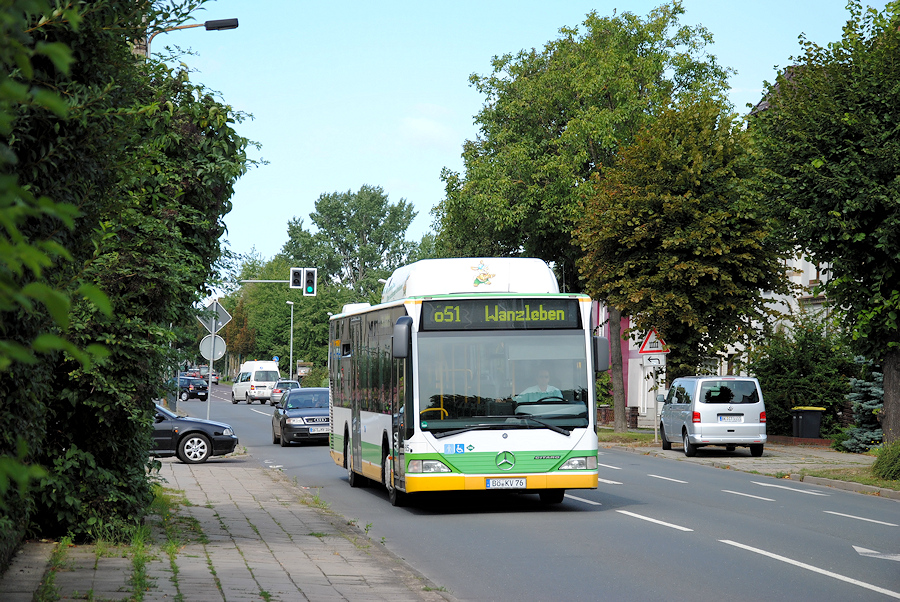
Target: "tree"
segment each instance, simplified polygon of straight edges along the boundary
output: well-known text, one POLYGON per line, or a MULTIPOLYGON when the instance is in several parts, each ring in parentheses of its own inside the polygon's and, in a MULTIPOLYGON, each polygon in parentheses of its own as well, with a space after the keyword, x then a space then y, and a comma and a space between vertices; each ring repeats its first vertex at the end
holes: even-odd
POLYGON ((900 238, 900 141, 895 128, 900 119, 897 83, 900 79, 900 18, 897 3, 889 3, 883 13, 870 9, 864 12, 856 0, 848 2, 849 16, 841 40, 822 47, 804 40, 802 56, 768 88, 767 109, 757 113, 751 128, 758 140, 760 169, 758 188, 780 215, 786 231, 814 262, 820 263, 826 276, 823 289, 833 307, 845 314, 857 352, 881 365, 884 373, 884 410, 882 425, 886 444, 900 439, 900 269, 900 238))
POLYGON ((289 239, 281 252, 298 265, 320 268, 319 282, 333 280, 341 283, 364 297, 374 297, 380 289, 378 279, 385 278, 395 269, 404 264, 416 247, 416 243, 405 240, 407 229, 416 215, 411 205, 404 199, 392 204, 381 187, 365 185, 357 192, 322 194, 316 202, 314 211, 309 217, 319 231, 313 234, 303 229, 303 220, 295 218, 290 222, 288 230, 289 239))
MULTIPOLYGON (((740 183, 749 173, 745 133, 719 102, 703 97, 669 108, 637 135, 634 144, 622 149, 615 165, 596 174, 585 193, 584 216, 575 236, 585 252, 578 264, 589 295, 605 300, 610 308, 611 338, 618 339, 618 314, 631 315, 635 331, 654 329, 670 344, 666 375, 671 378, 696 371, 702 360, 732 343, 749 339, 757 324, 767 323, 765 291, 787 292, 782 265, 787 255, 772 236, 772 224, 744 200, 740 183)), ((624 388, 614 380, 621 372, 620 355, 613 350, 613 387, 617 429, 624 430, 624 388)))
POLYGON ((560 38, 546 44, 542 51, 533 50, 495 57, 491 76, 472 75, 470 81, 487 100, 476 118, 481 127, 478 138, 463 145, 464 175, 444 169, 445 197, 434 210, 438 247, 444 255, 529 255, 557 264, 565 290, 579 290, 575 261, 581 251, 572 240, 572 232, 580 215, 581 186, 597 168, 612 163, 619 148, 630 143, 641 126, 651 122, 672 98, 689 91, 707 90, 714 94, 725 89, 726 73, 704 49, 712 36, 702 27, 679 26, 677 18, 685 12, 680 2, 671 2, 653 10, 645 20, 629 13, 604 18, 591 11, 586 17, 583 34, 576 28, 561 28, 560 38))
MULTIPOLYGON (((12 363, 0 383, 0 418, 13 426, 33 443, 29 458, 48 469, 35 492, 21 503, 15 534, 26 528, 45 537, 70 532, 82 538, 141 519, 151 498, 148 455, 154 399, 159 395, 173 334, 169 324, 180 324, 202 294, 220 252, 219 240, 235 179, 247 169, 246 141, 231 128, 241 117, 182 74, 134 56, 131 43, 162 22, 183 22, 203 0, 144 3, 104 0, 64 10, 36 1, 2 9, 4 17, 22 12, 24 19, 3 21, 21 26, 14 39, 32 54, 28 75, 21 60, 16 77, 30 75, 32 90, 54 90, 63 103, 27 101, 16 107, 15 120, 3 120, 5 145, 17 162, 4 164, 4 182, 13 181, 38 202, 24 221, 6 220, 29 203, 16 199, 4 209, 4 223, 17 223, 18 250, 37 249, 26 253, 25 269, 12 269, 15 286, 43 294, 17 306, 0 305, 3 338, 26 348, 34 341, 46 341, 35 361, 12 363), (107 359, 91 363, 80 361, 78 351, 98 342, 107 347, 107 359), (70 48, 77 60, 66 69, 43 49, 70 48), (115 433, 116 437, 96 437, 97 430, 115 433), (48 332, 56 338, 34 338, 48 332)), ((0 454, 9 452, 5 436, 0 454)))

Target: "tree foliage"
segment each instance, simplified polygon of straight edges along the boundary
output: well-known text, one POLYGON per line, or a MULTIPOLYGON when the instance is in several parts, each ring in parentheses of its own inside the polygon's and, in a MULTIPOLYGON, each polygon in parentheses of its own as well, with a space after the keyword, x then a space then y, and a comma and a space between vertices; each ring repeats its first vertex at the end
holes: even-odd
POLYGON ((45 354, 9 364, 0 382, 1 454, 16 453, 8 433, 22 432, 30 439, 27 459, 41 464, 49 471, 16 516, 17 535, 25 528, 47 537, 69 532, 84 538, 117 524, 139 520, 151 496, 147 475, 151 417, 173 337, 169 325, 182 323, 204 290, 220 252, 219 241, 234 182, 247 168, 246 141, 232 127, 241 117, 182 74, 134 56, 130 41, 143 38, 148 28, 185 21, 198 2, 137 3, 121 0, 69 3, 64 10, 42 2, 23 2, 2 10, 4 27, 11 23, 19 53, 31 56, 31 63, 6 64, 7 91, 30 79, 30 92, 4 107, 4 186, 3 222, 22 259, 3 267, 16 303, 0 305, 2 339, 45 354), (83 350, 100 343, 109 356, 99 362, 85 362, 83 350), (58 99, 52 100, 40 90, 54 90, 58 99), (66 55, 74 59, 66 69, 66 55))
POLYGON ((416 248, 416 244, 406 240, 406 232, 416 215, 412 205, 404 199, 392 204, 382 187, 363 185, 358 192, 329 193, 320 195, 309 218, 318 230, 314 233, 304 230, 302 218, 294 218, 288 225, 289 239, 281 251, 295 266, 319 268, 319 281, 336 281, 353 290, 363 298, 380 296, 381 287, 377 280, 387 277, 395 268, 405 264, 416 248))
POLYGON ((851 403, 854 416, 854 425, 846 430, 841 446, 842 450, 858 453, 862 453, 881 446, 883 438, 883 433, 878 419, 883 409, 884 394, 883 383, 883 374, 872 369, 869 362, 858 362, 864 367, 863 374, 858 378, 850 378, 850 390, 846 397, 851 403))
POLYGON ((896 135, 900 114, 900 60, 900 16, 897 3, 889 3, 882 13, 871 9, 864 11, 856 0, 848 2, 850 16, 840 40, 823 47, 803 40, 803 51, 792 66, 769 88, 766 109, 759 112, 752 127, 759 141, 760 189, 780 213, 785 226, 814 262, 822 263, 827 277, 823 289, 835 307, 845 312, 859 352, 883 365, 885 393, 884 441, 900 438, 900 269, 900 176, 900 136, 896 135))
POLYGON ((495 57, 491 76, 471 76, 470 81, 486 100, 475 120, 481 125, 478 138, 463 145, 464 175, 444 169, 445 197, 434 211, 439 250, 443 253, 470 256, 526 254, 556 263, 567 289, 578 290, 575 260, 581 253, 571 236, 580 213, 580 187, 597 168, 612 164, 619 148, 630 143, 641 127, 653 121, 671 100, 686 92, 708 90, 712 95, 725 89, 726 73, 704 49, 712 37, 705 28, 678 25, 684 10, 679 1, 655 8, 645 20, 629 12, 607 18, 589 12, 582 29, 562 27, 559 38, 546 44, 541 51, 534 49, 495 57))
POLYGON ((773 236, 772 221, 747 201, 740 182, 750 174, 746 133, 719 102, 701 97, 664 110, 656 121, 639 132, 634 143, 622 149, 614 165, 599 172, 585 190, 584 216, 575 237, 585 250, 579 266, 589 294, 633 317, 634 329, 643 332, 655 327, 671 348, 666 366, 670 378, 686 373, 695 373, 703 359, 723 349, 728 344, 748 339, 758 324, 767 322, 767 302, 763 291, 787 292, 782 264, 788 255, 773 236))

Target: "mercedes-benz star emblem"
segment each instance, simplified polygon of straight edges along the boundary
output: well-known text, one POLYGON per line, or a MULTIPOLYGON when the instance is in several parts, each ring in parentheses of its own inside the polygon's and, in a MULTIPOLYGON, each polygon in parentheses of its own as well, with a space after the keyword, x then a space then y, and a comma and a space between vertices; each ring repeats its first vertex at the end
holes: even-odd
POLYGON ((508 451, 504 451, 499 453, 496 457, 495 462, 499 469, 504 470, 510 470, 514 467, 515 463, 515 457, 513 453, 508 451))

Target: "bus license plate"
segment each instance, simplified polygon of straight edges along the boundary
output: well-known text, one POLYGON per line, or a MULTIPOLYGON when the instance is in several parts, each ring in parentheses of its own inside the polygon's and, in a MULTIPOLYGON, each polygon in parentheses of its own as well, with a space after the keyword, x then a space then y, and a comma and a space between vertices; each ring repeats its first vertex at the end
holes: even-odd
POLYGON ((526 489, 526 478, 490 478, 486 480, 486 489, 526 489))
POLYGON ((330 426, 312 426, 308 428, 310 434, 326 433, 330 431, 330 426))

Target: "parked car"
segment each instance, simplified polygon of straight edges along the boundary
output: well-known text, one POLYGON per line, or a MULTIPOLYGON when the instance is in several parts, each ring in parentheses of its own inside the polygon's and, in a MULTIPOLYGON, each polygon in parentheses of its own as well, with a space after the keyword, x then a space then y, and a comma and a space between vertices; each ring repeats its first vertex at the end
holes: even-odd
POLYGON ((762 393, 757 379, 749 377, 727 376, 691 376, 674 380, 666 396, 659 395, 658 400, 664 403, 660 416, 660 434, 663 450, 669 450, 673 442, 682 442, 685 456, 694 456, 698 448, 709 445, 724 445, 728 451, 734 451, 737 446, 748 446, 753 457, 761 457, 766 441, 766 414, 762 393))
POLYGON ((271 393, 270 404, 274 406, 278 405, 281 401, 282 398, 289 390, 299 388, 301 384, 297 381, 286 380, 282 380, 275 383, 271 393))
POLYGON ((330 430, 329 405, 329 388, 297 388, 290 390, 283 396, 282 400, 275 408, 272 419, 272 432, 273 444, 280 443, 284 448, 294 442, 315 441, 328 441, 330 430))
POLYGON ((180 400, 185 401, 192 398, 197 398, 201 401, 207 401, 209 392, 207 382, 201 378, 185 377, 180 376, 178 380, 178 396, 180 400))
POLYGON ((176 456, 184 463, 203 463, 211 456, 227 454, 233 452, 238 442, 238 438, 229 424, 188 417, 180 417, 162 406, 156 405, 156 415, 153 433, 154 447, 152 455, 160 457, 176 456))

